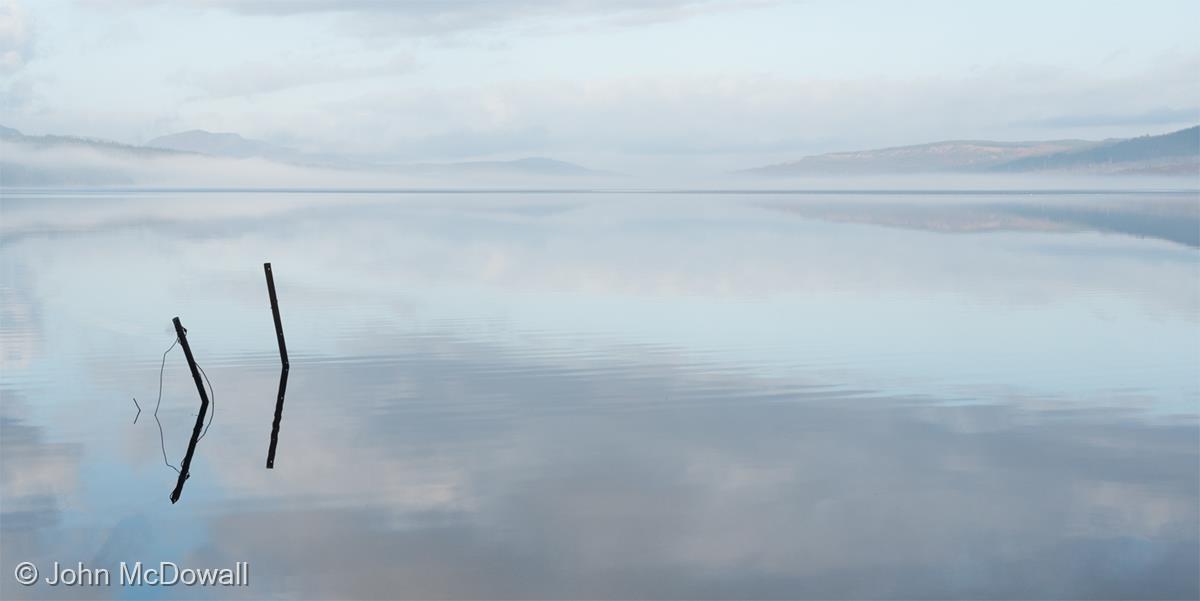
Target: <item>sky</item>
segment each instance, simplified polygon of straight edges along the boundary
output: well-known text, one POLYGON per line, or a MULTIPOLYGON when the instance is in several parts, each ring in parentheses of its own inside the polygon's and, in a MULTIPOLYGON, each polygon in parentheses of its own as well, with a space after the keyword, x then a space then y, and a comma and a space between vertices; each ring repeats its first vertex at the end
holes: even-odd
POLYGON ((1200 123, 1200 2, 948 1, 885 2, 670 0, 174 0, 0 0, 0 123, 26 133, 81 135, 138 144, 168 133, 197 129, 229 131, 310 152, 403 162, 546 156, 611 170, 737 169, 796 159, 808 154, 955 139, 1095 139, 1165 132, 1200 123))

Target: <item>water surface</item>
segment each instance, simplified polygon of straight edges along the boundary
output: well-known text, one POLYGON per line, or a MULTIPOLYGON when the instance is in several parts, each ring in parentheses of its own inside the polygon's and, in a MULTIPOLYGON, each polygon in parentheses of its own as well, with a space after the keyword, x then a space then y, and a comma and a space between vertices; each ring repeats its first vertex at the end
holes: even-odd
MULTIPOLYGON (((0 204, 0 410, 0 598, 82 598, 1196 598, 1200 592, 1200 202, 1195 193, 596 193, 69 191, 4 191, 0 204), (151 410, 177 315, 215 392, 213 426, 200 443, 180 503, 167 501, 177 475, 165 466, 151 410), (196 568, 249 564, 251 586, 240 588, 20 587, 11 578, 16 564, 163 562, 196 568), (273 264, 292 367, 274 471, 264 469, 280 366, 262 268, 273 264)), ((199 402, 181 353, 167 355, 161 411, 167 459, 179 463, 199 402)))

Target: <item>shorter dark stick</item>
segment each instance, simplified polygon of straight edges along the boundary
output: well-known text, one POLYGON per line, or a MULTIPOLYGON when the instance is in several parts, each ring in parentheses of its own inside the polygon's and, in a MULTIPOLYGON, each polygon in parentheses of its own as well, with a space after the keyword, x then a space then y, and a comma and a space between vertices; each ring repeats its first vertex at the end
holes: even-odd
POLYGON ((273 469, 285 395, 288 376, 290 368, 277 300, 271 264, 268 262, 263 264, 268 290, 282 366, 278 389, 269 448, 266 464, 266 468, 273 469))
POLYGON ((198 439, 201 434, 204 423, 204 419, 209 405, 209 400, 188 342, 186 336, 186 329, 182 326, 179 317, 174 317, 173 322, 177 336, 184 353, 201 399, 201 404, 186 453, 180 467, 178 480, 175 488, 171 494, 170 499, 173 504, 180 498, 185 480, 189 477, 189 469, 198 439))

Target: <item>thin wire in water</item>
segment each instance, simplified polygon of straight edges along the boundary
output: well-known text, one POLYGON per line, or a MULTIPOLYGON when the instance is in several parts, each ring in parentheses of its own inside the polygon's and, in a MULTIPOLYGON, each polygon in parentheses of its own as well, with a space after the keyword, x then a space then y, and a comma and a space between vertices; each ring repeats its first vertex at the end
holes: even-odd
MULTIPOLYGON (((158 415, 162 397, 163 379, 166 358, 169 353, 180 342, 177 336, 173 342, 163 354, 160 366, 159 390, 154 412, 154 417, 157 424, 160 436, 160 447, 165 465, 179 474, 179 468, 169 462, 165 449, 165 437, 162 425, 158 415)), ((197 441, 201 440, 205 436, 215 417, 215 394, 209 379, 201 366, 197 362, 197 367, 203 376, 208 387, 212 412, 204 429, 197 441)))

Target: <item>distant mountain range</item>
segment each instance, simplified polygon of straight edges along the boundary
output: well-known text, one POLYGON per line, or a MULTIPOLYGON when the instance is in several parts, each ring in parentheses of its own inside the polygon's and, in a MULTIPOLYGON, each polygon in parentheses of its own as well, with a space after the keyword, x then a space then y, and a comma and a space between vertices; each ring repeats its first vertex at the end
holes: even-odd
POLYGON ((55 135, 29 136, 13 128, 0 126, 0 141, 26 145, 32 148, 87 148, 109 152, 143 156, 179 153, 164 149, 126 144, 107 140, 74 136, 55 135))
POLYGON ((412 174, 429 175, 486 174, 508 173, 547 176, 611 175, 611 173, 587 168, 568 162, 542 157, 532 157, 503 161, 481 161, 404 164, 378 163, 328 155, 311 155, 289 148, 258 140, 245 138, 235 133, 218 133, 201 130, 192 130, 155 138, 146 143, 146 147, 192 152, 216 157, 237 158, 260 158, 309 166, 321 166, 337 168, 380 169, 412 174))
POLYGON ((187 156, 181 152, 130 145, 104 140, 59 135, 27 136, 12 128, 0 126, 0 186, 103 185, 133 185, 137 181, 128 170, 113 166, 153 163, 157 159, 187 156))
MULTIPOLYGON (((105 140, 57 135, 31 136, 0 125, 0 186, 174 185, 205 186, 267 185, 280 186, 360 185, 369 186, 524 185, 570 180, 575 185, 586 180, 605 186, 615 174, 549 158, 533 157, 510 160, 396 164, 335 155, 316 155, 230 133, 193 130, 155 138, 144 145, 130 145, 105 140)), ((1015 142, 975 141, 948 141, 871 150, 823 154, 738 172, 750 176, 781 176, 956 173, 1000 175, 1039 172, 1064 174, 1200 175, 1200 125, 1167 134, 1097 141, 1069 140, 1015 142)))
POLYGON ((292 161, 304 158, 303 154, 297 151, 262 141, 245 138, 235 133, 216 133, 203 130, 191 130, 154 138, 145 144, 146 147, 197 153, 213 156, 236 158, 260 157, 273 160, 292 161))
POLYGON ((968 140, 945 141, 918 145, 807 156, 795 161, 745 170, 740 173, 768 176, 842 175, 916 173, 1010 173, 1047 171, 1094 174, 1173 174, 1184 175, 1200 173, 1200 125, 1167 134, 1098 141, 1070 140, 1007 142, 968 140))
POLYGON ((375 181, 405 184, 408 177, 416 185, 484 179, 547 178, 609 177, 616 174, 545 157, 532 157, 510 160, 402 164, 375 162, 335 155, 315 155, 263 141, 245 138, 237 134, 194 130, 157 137, 140 146, 88 138, 55 135, 27 136, 16 129, 0 126, 0 143, 14 146, 16 151, 0 154, 0 185, 139 185, 151 179, 158 183, 170 182, 170 177, 155 178, 151 168, 164 175, 169 172, 204 173, 208 181, 219 180, 224 173, 244 170, 242 162, 249 160, 266 162, 254 164, 260 169, 274 165, 281 174, 296 173, 300 170, 316 171, 348 181, 368 175, 375 181))
POLYGON ((1085 147, 1044 155, 1026 157, 998 165, 995 169, 1002 171, 1069 170, 1081 168, 1124 169, 1143 170, 1160 173, 1168 172, 1197 173, 1200 157, 1200 125, 1167 134, 1101 142, 1085 147))

